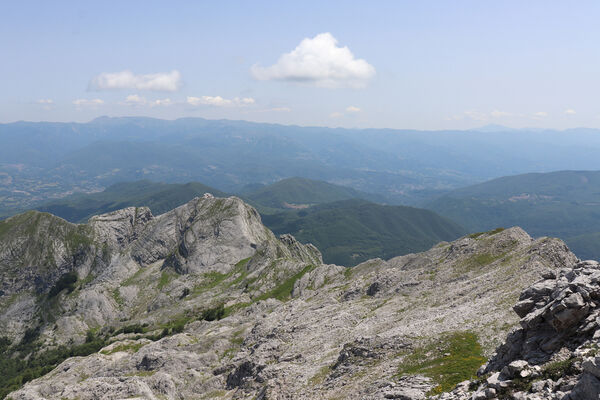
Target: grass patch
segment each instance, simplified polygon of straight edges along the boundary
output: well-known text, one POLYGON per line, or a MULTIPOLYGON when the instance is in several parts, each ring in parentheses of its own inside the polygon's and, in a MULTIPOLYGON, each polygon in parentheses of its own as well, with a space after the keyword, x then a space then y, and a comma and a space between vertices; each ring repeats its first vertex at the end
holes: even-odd
POLYGON ((317 268, 313 265, 308 265, 300 271, 294 275, 287 279, 282 283, 271 290, 264 293, 254 299, 256 301, 267 300, 265 299, 274 298, 281 301, 288 300, 291 296, 291 295, 295 282, 303 277, 307 273, 317 268))
POLYGON ((168 272, 169 271, 162 271, 161 276, 158 283, 157 287, 160 291, 161 290, 167 285, 171 282, 174 277, 174 275, 173 274, 168 272))
POLYGON ((470 238, 476 239, 483 235, 487 235, 491 236, 501 232, 505 230, 504 228, 500 227, 499 227, 495 229, 494 230, 481 232, 473 233, 467 236, 470 238))
POLYGON ((456 272, 459 273, 467 273, 472 271, 477 270, 494 262, 506 256, 507 252, 505 252, 500 254, 484 253, 475 254, 471 256, 461 264, 457 265, 456 272))
POLYGON ((123 280, 122 286, 131 286, 137 283, 139 283, 141 277, 146 270, 147 269, 139 267, 141 268, 137 271, 131 276, 124 281, 123 280))
POLYGON ((552 362, 545 365, 542 369, 542 375, 543 379, 551 379, 555 381, 564 376, 569 375, 574 375, 580 372, 575 368, 574 363, 581 360, 580 358, 570 358, 565 360, 561 361, 552 362))
POLYGON ((322 384, 329 375, 331 371, 331 367, 329 366, 322 366, 317 373, 308 380, 308 384, 312 386, 314 386, 322 384))
POLYGON ((463 381, 475 378, 477 370, 487 360, 482 354, 482 350, 475 333, 467 331, 444 334, 440 339, 421 348, 414 349, 411 353, 406 355, 399 366, 399 376, 421 374, 431 378, 435 384, 430 394, 437 394, 451 390, 457 384, 463 381))
POLYGON ((112 290, 111 294, 116 303, 120 306, 123 306, 124 304, 124 299, 121 297, 119 287, 118 287, 113 290, 112 290))
POLYGON ((352 267, 347 267, 344 271, 344 276, 346 280, 350 280, 353 274, 353 270, 352 267))
POLYGON ((120 344, 114 347, 110 350, 105 350, 101 351, 101 354, 108 355, 118 352, 124 352, 122 351, 136 353, 141 348, 147 344, 148 343, 143 343, 135 342, 137 343, 121 344, 120 344))

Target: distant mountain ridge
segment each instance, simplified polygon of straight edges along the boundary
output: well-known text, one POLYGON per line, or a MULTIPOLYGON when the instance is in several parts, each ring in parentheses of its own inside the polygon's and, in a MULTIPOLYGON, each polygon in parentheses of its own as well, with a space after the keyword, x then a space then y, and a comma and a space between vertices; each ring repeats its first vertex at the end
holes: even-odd
POLYGON ((547 171, 569 169, 597 169, 600 146, 600 131, 588 129, 492 132, 470 131, 431 131, 372 129, 336 129, 321 127, 305 127, 237 121, 185 118, 171 121, 136 117, 111 118, 105 117, 86 123, 43 123, 22 122, 0 125, 0 211, 21 206, 30 207, 41 200, 63 197, 75 191, 93 192, 121 181, 149 180, 176 183, 198 181, 225 192, 236 192, 249 182, 266 184, 290 177, 298 176, 335 183, 361 191, 380 195, 390 202, 416 205, 444 191, 502 176, 534 171, 547 171))
POLYGON ((352 199, 360 199, 369 200, 377 202, 385 202, 384 197, 359 191, 351 188, 320 181, 298 177, 294 177, 281 180, 272 184, 250 191, 241 193, 241 196, 252 202, 259 204, 259 205, 277 209, 288 208, 286 209, 301 208, 305 208, 319 204, 352 199))
MULTIPOLYGON (((259 210, 264 224, 278 234, 294 234, 302 243, 312 243, 321 247, 326 262, 352 266, 371 258, 386 258, 426 250, 438 242, 452 240, 468 232, 457 224, 430 211, 411 207, 381 205, 366 200, 380 197, 338 185, 302 178, 291 178, 244 192, 240 196, 259 210)), ((154 215, 159 215, 208 192, 216 196, 227 196, 223 192, 196 182, 184 184, 166 184, 147 181, 116 183, 102 192, 90 194, 78 194, 44 204, 36 209, 53 214, 72 222, 85 222, 92 216, 128 207, 148 206, 154 215)))
POLYGON ((89 194, 76 194, 63 199, 49 202, 37 207, 39 211, 51 213, 72 222, 86 222, 91 216, 105 213, 132 206, 148 206, 154 214, 158 215, 170 210, 206 193, 221 197, 227 194, 197 182, 193 182, 185 184, 170 184, 147 181, 119 183, 112 185, 101 192, 89 194))
POLYGON ((547 173, 534 173, 503 177, 479 184, 454 190, 423 206, 458 222, 472 231, 480 231, 499 226, 510 226, 518 224, 535 236, 555 236, 564 240, 581 258, 588 259, 600 258, 600 200, 600 171, 559 171, 547 173))
POLYGON ((422 251, 442 241, 451 241, 467 233, 463 227, 428 210, 404 206, 389 206, 376 204, 360 199, 352 199, 318 205, 304 210, 286 212, 263 216, 263 222, 276 234, 290 233, 302 242, 309 242, 320 248, 325 262, 351 266, 372 258, 388 259, 394 256, 422 251))

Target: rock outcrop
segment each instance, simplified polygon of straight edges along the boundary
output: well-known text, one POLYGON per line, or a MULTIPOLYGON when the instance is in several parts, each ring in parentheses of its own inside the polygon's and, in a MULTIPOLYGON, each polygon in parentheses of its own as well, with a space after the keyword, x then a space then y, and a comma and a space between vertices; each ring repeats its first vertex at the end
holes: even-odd
POLYGON ((524 290, 513 309, 521 317, 520 328, 514 329, 480 372, 482 378, 480 382, 472 382, 471 389, 477 387, 475 393, 468 392, 469 385, 461 385, 452 394, 442 395, 441 399, 489 399, 498 397, 531 400, 547 399, 582 400, 600 398, 600 359, 597 355, 600 347, 600 263, 593 261, 580 261, 572 268, 564 268, 557 271, 547 271, 542 274, 543 278, 524 290))
MULTIPOLYGON (((277 238, 263 226, 256 211, 237 198, 219 199, 205 195, 165 214, 153 217, 147 208, 131 208, 92 218, 88 225, 66 227, 84 231, 87 239, 81 248, 83 256, 66 269, 78 273, 79 281, 50 300, 46 289, 35 296, 26 289, 0 298, 0 322, 7 326, 14 346, 23 338, 27 328, 39 327, 35 341, 42 349, 61 344, 95 342, 102 337, 102 348, 86 356, 67 358, 49 373, 27 383, 9 396, 13 399, 230 398, 290 399, 349 398, 374 399, 423 399, 444 388, 438 377, 410 363, 416 353, 428 360, 444 356, 447 337, 467 338, 488 357, 520 320, 511 308, 516 302, 522 326, 511 334, 485 367, 493 383, 466 384, 443 396, 492 396, 507 388, 505 376, 546 376, 535 364, 552 361, 564 346, 573 351, 594 337, 595 327, 589 328, 579 344, 574 338, 584 327, 595 322, 596 301, 594 263, 581 264, 559 239, 533 239, 518 227, 463 237, 453 243, 441 243, 426 252, 382 260, 370 260, 351 269, 323 263, 318 250, 287 235, 277 238), (561 330, 558 342, 549 333, 561 330), (544 280, 528 289, 536 281, 542 276, 544 280), (50 305, 54 319, 48 319, 50 305)), ((596 360, 584 359, 573 367, 595 371, 596 360)), ((576 385, 594 385, 590 377, 577 381, 576 385)), ((14 270, 1 264, 0 273, 14 270)))

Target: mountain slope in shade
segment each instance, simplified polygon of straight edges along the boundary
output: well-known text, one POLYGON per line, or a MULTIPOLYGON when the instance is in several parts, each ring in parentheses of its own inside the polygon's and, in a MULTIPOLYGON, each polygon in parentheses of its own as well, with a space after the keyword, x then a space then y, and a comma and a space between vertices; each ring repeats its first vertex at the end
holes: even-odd
POLYGON ((377 257, 385 259, 404 254, 426 250, 438 242, 453 240, 467 232, 461 226, 428 210, 402 206, 386 206, 355 199, 324 204, 302 210, 263 216, 263 222, 276 233, 290 233, 303 242, 313 244, 322 250, 324 261, 344 265, 354 265, 371 258, 377 257))
POLYGON ((320 181, 297 177, 280 180, 272 184, 264 186, 252 191, 243 192, 242 196, 249 201, 271 208, 280 209, 306 208, 315 205, 319 204, 351 199, 361 199, 382 202, 384 197, 359 191, 351 188, 320 181))

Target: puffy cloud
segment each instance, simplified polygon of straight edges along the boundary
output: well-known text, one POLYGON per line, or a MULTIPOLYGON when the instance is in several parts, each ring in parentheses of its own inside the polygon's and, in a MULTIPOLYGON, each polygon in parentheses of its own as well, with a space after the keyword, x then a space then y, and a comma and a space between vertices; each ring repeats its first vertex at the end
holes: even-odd
POLYGON ((95 98, 97 99, 77 99, 73 101, 73 104, 79 108, 84 107, 96 107, 104 104, 104 101, 101 99, 95 98))
POLYGON ((566 109, 564 113, 568 115, 572 115, 576 114, 576 111, 573 109, 566 109))
POLYGON ((534 113, 534 117, 535 119, 539 119, 547 117, 549 114, 547 112, 542 111, 534 113))
POLYGON ((255 99, 248 97, 242 98, 236 97, 232 99, 227 99, 220 96, 204 96, 198 97, 188 96, 185 101, 190 105, 195 106, 199 106, 203 105, 220 107, 237 106, 247 106, 255 104, 255 99))
POLYGON ((375 68, 363 59, 356 59, 352 52, 346 47, 339 47, 337 39, 330 33, 321 33, 312 38, 306 38, 293 50, 280 56, 276 64, 266 67, 255 65, 251 68, 252 75, 258 80, 277 80, 311 84, 320 87, 336 88, 341 87, 364 87, 369 79, 375 75, 375 68))
POLYGON ((351 113, 357 113, 361 111, 361 109, 357 107, 353 106, 350 106, 346 108, 346 112, 351 113))
POLYGON ((176 70, 167 73, 135 74, 128 70, 112 73, 102 73, 91 79, 89 87, 96 90, 129 89, 159 91, 177 91, 181 86, 181 74, 176 70))
POLYGON ((344 114, 340 112, 334 112, 329 115, 331 119, 332 118, 336 118, 334 119, 340 118, 344 116, 344 114))
POLYGON ((168 98, 164 99, 160 99, 149 101, 144 97, 140 96, 136 94, 134 94, 126 97, 126 98, 123 104, 133 106, 147 106, 151 107, 158 106, 168 106, 172 104, 172 101, 168 98))

